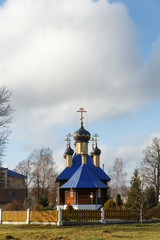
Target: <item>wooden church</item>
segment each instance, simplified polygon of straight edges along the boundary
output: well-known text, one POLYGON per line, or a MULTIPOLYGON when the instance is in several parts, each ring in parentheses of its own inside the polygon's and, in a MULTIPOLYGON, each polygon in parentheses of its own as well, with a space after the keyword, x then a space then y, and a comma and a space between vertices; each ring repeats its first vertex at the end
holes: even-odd
POLYGON ((108 188, 107 182, 110 181, 110 177, 104 172, 100 166, 100 157, 101 151, 97 145, 97 139, 98 135, 96 133, 92 139, 92 152, 88 156, 88 144, 91 137, 90 133, 84 128, 83 123, 83 113, 86 112, 82 107, 78 112, 82 113, 81 114, 81 127, 74 133, 73 137, 75 141, 75 154, 70 145, 71 134, 68 134, 67 139, 67 148, 64 154, 65 164, 65 168, 57 178, 58 186, 58 194, 57 198, 58 202, 57 207, 59 209, 65 209, 68 203, 72 205, 74 209, 100 209, 107 200, 107 192, 108 188))

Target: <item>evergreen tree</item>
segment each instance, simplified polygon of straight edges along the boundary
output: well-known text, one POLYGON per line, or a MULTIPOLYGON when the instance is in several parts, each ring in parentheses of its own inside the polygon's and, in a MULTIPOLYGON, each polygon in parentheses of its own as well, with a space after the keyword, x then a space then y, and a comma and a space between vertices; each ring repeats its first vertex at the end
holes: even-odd
POLYGON ((157 197, 155 189, 153 186, 149 186, 151 187, 147 187, 145 191, 146 197, 146 203, 145 204, 147 208, 151 208, 156 206, 157 204, 157 197))
POLYGON ((122 207, 123 203, 121 197, 120 193, 119 195, 118 193, 116 196, 116 206, 118 207, 122 207))
POLYGON ((130 182, 131 186, 130 189, 128 193, 128 197, 126 205, 127 208, 131 208, 135 210, 139 210, 143 207, 142 206, 144 203, 143 193, 141 185, 141 181, 139 175, 138 169, 135 169, 134 172, 133 177, 132 177, 130 182))

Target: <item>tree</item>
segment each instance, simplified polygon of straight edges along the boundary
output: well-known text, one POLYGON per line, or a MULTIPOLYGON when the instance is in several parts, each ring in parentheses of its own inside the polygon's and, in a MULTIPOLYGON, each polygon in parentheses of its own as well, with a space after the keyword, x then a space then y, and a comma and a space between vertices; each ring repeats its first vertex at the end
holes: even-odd
POLYGON ((157 204, 159 200, 160 190, 160 138, 157 137, 153 138, 153 139, 151 144, 146 146, 146 147, 143 151, 145 157, 144 158, 142 164, 141 162, 142 167, 141 167, 143 175, 144 180, 149 186, 153 186, 155 188, 156 192, 157 204))
POLYGON ((138 169, 135 169, 132 177, 130 182, 131 186, 129 191, 128 194, 128 198, 126 204, 126 208, 129 208, 136 211, 140 213, 140 221, 143 222, 143 211, 145 207, 146 199, 146 195, 144 190, 143 189, 142 183, 140 178, 138 169))
POLYGON ((122 203, 121 195, 119 194, 117 194, 116 199, 116 206, 120 208, 123 206, 123 201, 122 203))
POLYGON ((33 151, 27 159, 19 163, 15 169, 17 171, 27 176, 28 178, 27 183, 28 195, 33 197, 35 201, 39 201, 38 200, 40 196, 47 197, 47 198, 52 205, 54 205, 56 201, 56 195, 57 187, 55 182, 56 180, 57 175, 56 168, 55 164, 53 160, 53 156, 52 151, 48 148, 41 147, 43 148, 33 150, 33 151))
POLYGON ((151 187, 147 187, 145 191, 146 197, 146 203, 145 204, 147 208, 152 208, 156 206, 157 204, 156 192, 153 186, 149 186, 151 187))
POLYGON ((114 162, 112 171, 111 176, 111 181, 110 188, 111 196, 114 200, 115 199, 117 194, 119 194, 123 197, 126 197, 128 189, 126 185, 126 177, 127 173, 124 171, 124 167, 123 160, 119 158, 116 158, 114 162))
POLYGON ((32 181, 33 183, 33 163, 32 159, 28 158, 27 159, 22 161, 15 167, 15 171, 16 171, 26 176, 27 177, 26 182, 26 189, 27 195, 28 197, 28 192, 29 192, 33 184, 32 181))
POLYGON ((11 92, 5 87, 1 87, 0 90, 0 166, 2 163, 1 157, 5 154, 4 153, 8 139, 10 134, 9 127, 9 123, 11 122, 13 109, 12 108, 10 104, 10 102, 11 92))
POLYGON ((32 154, 31 153, 31 158, 33 162, 34 166, 33 175, 33 184, 36 190, 37 199, 38 198, 42 195, 52 199, 53 196, 56 196, 54 195, 55 189, 55 180, 57 176, 57 174, 55 168, 55 164, 53 160, 53 156, 52 151, 48 148, 42 148, 38 150, 34 150, 32 154))

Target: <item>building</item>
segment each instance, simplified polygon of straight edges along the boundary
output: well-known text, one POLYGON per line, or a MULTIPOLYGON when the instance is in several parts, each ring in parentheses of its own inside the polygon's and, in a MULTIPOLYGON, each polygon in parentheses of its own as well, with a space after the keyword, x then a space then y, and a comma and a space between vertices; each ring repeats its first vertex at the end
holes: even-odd
POLYGON ((75 143, 75 154, 70 145, 70 141, 71 134, 68 134, 67 139, 68 143, 67 148, 64 154, 65 164, 65 168, 57 178, 58 186, 58 197, 57 195, 58 203, 57 208, 65 209, 69 202, 75 209, 97 209, 101 208, 108 199, 107 194, 108 186, 107 184, 110 178, 104 171, 100 166, 100 156, 101 152, 97 145, 97 139, 98 135, 96 133, 92 139, 92 152, 88 155, 88 144, 91 137, 90 133, 84 128, 83 123, 83 113, 86 111, 82 108, 77 112, 81 112, 81 127, 75 132, 73 136, 75 143))
POLYGON ((17 200, 23 202, 25 205, 26 197, 26 176, 23 175, 10 170, 7 168, 2 168, 1 166, 0 171, 0 209, 5 209, 5 206, 9 203, 15 200, 17 200))

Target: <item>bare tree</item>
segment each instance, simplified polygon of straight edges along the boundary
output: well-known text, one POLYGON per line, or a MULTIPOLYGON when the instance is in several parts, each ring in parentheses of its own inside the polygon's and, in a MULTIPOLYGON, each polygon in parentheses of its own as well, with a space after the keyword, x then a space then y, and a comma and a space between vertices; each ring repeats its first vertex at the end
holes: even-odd
POLYGON ((155 188, 157 197, 157 204, 159 200, 160 190, 160 138, 157 137, 153 138, 153 139, 151 144, 146 146, 147 147, 143 150, 144 156, 143 162, 141 164, 142 168, 141 166, 142 173, 144 180, 149 186, 153 186, 155 188))
POLYGON ((1 87, 0 90, 0 160, 4 153, 8 139, 10 134, 9 127, 9 123, 11 122, 12 114, 13 110, 10 104, 10 101, 11 93, 7 88, 3 87, 1 87))
POLYGON ((55 203, 56 197, 56 192, 57 188, 55 183, 57 175, 56 168, 55 164, 53 160, 53 156, 52 151, 48 148, 43 148, 43 147, 40 149, 35 149, 30 155, 27 159, 21 162, 17 165, 16 170, 23 174, 27 176, 28 178, 27 184, 28 184, 29 195, 31 195, 34 197, 35 201, 42 195, 46 197, 47 197, 50 202, 55 203))
POLYGON ((32 183, 33 179, 33 175, 32 170, 33 172, 33 161, 29 158, 27 158, 27 159, 20 162, 19 163, 15 168, 15 172, 16 171, 26 176, 27 177, 26 181, 26 185, 27 197, 29 192, 30 191, 33 184, 32 183))
POLYGON ((116 158, 114 162, 112 170, 111 177, 110 189, 112 198, 115 199, 117 194, 121 194, 122 199, 123 198, 126 197, 128 189, 128 187, 126 185, 126 177, 127 173, 125 172, 124 167, 123 160, 119 158, 116 158))

